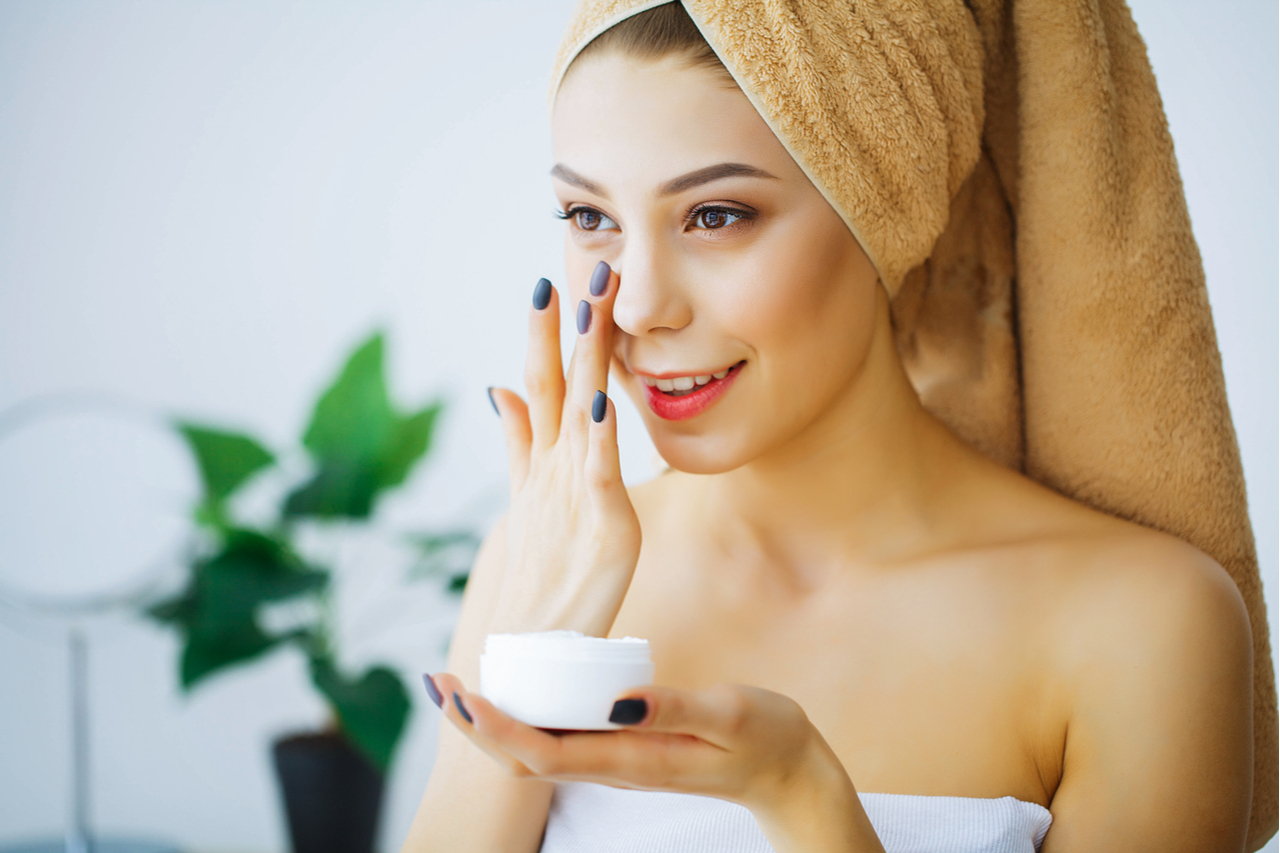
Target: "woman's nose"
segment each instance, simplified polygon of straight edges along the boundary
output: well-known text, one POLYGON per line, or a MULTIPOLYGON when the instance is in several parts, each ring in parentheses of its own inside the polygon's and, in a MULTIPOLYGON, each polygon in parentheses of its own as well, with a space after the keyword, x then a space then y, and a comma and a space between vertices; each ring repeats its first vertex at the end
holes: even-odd
POLYGON ((620 278, 619 288, 613 309, 614 322, 622 331, 634 336, 640 336, 664 329, 677 330, 687 326, 692 320, 691 304, 681 278, 679 261, 655 246, 630 241, 613 265, 620 278))

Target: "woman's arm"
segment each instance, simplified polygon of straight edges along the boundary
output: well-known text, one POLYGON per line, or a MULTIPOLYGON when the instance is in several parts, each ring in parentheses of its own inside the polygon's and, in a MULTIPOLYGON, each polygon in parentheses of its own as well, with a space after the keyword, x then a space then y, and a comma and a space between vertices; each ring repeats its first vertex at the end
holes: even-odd
MULTIPOLYGON (((535 853, 539 847, 553 788, 548 781, 514 778, 477 749, 453 726, 444 723, 440 728, 436 759, 428 785, 401 853, 506 851, 535 853)), ((489 623, 495 609, 505 553, 505 516, 487 537, 475 560, 464 595, 459 621, 450 645, 449 670, 461 673, 472 683, 478 683, 478 660, 489 623)))
POLYGON ((1173 852, 1241 851, 1244 847, 1251 796, 1252 764, 1251 648, 1249 622, 1241 597, 1227 574, 1209 558, 1182 543, 1170 542, 1143 556, 1141 564, 1104 567, 1105 583, 1088 584, 1088 600, 1067 609, 1075 623, 1058 626, 1064 635, 1057 647, 1066 654, 1060 666, 1075 698, 1068 722, 1062 779, 1050 806, 1055 817, 1042 853, 1173 852))
MULTIPOLYGON (((607 636, 630 584, 640 552, 640 526, 622 480, 618 455, 616 410, 605 395, 614 329, 611 313, 619 278, 602 262, 593 278, 591 292, 579 304, 576 314, 579 334, 567 377, 563 371, 559 335, 559 295, 545 279, 536 287, 529 319, 529 344, 525 376, 528 404, 512 391, 490 389, 504 426, 512 497, 510 511, 477 556, 451 651, 451 668, 478 684, 478 659, 486 634, 574 629, 593 636, 607 636)), ((553 788, 548 783, 507 777, 451 726, 443 726, 431 779, 403 850, 407 853, 446 851, 453 853, 524 853, 538 848, 553 788)))

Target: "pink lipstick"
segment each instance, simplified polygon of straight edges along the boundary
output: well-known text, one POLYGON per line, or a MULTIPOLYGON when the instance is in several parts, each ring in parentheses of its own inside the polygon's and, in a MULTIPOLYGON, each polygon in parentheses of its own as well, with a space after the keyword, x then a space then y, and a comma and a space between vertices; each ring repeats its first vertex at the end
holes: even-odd
POLYGON ((651 411, 659 417, 671 421, 686 420, 697 416, 707 409, 727 391, 745 365, 744 361, 733 366, 723 378, 712 380, 680 396, 675 396, 645 383, 646 400, 651 411))

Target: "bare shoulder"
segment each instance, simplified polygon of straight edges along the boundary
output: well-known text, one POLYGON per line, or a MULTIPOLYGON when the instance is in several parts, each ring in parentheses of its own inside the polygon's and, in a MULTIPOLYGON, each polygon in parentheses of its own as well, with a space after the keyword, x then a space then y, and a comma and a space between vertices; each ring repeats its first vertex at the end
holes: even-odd
POLYGON ((1242 597, 1226 571, 1209 556, 1179 538, 1090 509, 1025 481, 1000 499, 1017 498, 1024 509, 1018 553, 1039 568, 1025 588, 1036 597, 1036 671, 1048 688, 1053 717, 1061 726, 1060 757, 1045 764, 1059 769, 1050 801, 1055 823, 1044 845, 1046 853, 1081 850, 1239 850, 1247 824, 1251 782, 1252 652, 1249 621, 1242 597))
POLYGON ((1080 516, 1078 525, 1044 540, 1060 594, 1045 610, 1043 647, 1048 653, 1044 672, 1061 686, 1065 727, 1060 780, 1051 802, 1056 821, 1045 851, 1135 849, 1148 844, 1167 850, 1239 850, 1247 822, 1251 783, 1251 689, 1252 655, 1249 620, 1240 593, 1224 569, 1202 551, 1172 536, 1112 518, 1080 516))
POLYGON ((1233 682, 1238 690, 1247 685, 1252 653, 1249 618, 1242 598, 1233 580, 1219 564, 1197 548, 1170 535, 1120 521, 1061 546, 1059 570, 1067 576, 1058 606, 1053 609, 1052 642, 1059 671, 1074 687, 1079 707, 1103 708, 1128 691, 1145 692, 1153 705, 1156 693, 1168 701, 1194 702, 1210 683, 1233 682))
POLYGON ((1190 544, 1171 535, 1078 506, 1074 519, 1043 537, 1047 563, 1059 578, 1061 591, 1054 621, 1059 640, 1068 653, 1089 648, 1118 655, 1128 652, 1158 659, 1183 654, 1190 647, 1232 655, 1249 648, 1249 622, 1244 602, 1233 580, 1215 560, 1190 544))
POLYGON ((985 470, 986 500, 974 511, 975 517, 1000 519, 989 523, 984 534, 994 542, 1009 542, 1023 563, 1040 566, 1054 597, 1044 603, 1060 625, 1071 626, 1096 642, 1128 640, 1136 643, 1173 632, 1204 631, 1248 634, 1247 611, 1234 581, 1214 559, 1182 539, 1085 506, 1007 469, 985 470))

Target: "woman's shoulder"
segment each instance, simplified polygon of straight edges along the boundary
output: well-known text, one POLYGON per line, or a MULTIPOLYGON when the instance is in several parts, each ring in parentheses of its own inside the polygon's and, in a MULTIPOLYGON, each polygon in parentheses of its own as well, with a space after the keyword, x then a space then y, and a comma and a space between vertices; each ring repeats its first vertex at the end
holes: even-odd
POLYGON ((1190 645, 1210 642, 1226 650, 1249 636, 1249 622, 1242 597, 1232 578, 1211 556, 1176 536, 1102 512, 1063 496, 1021 476, 1004 499, 1019 502, 1025 509, 1018 542, 1026 564, 1039 567, 1037 588, 1045 627, 1052 632, 1056 646, 1071 658, 1084 651, 1166 656, 1190 645))

